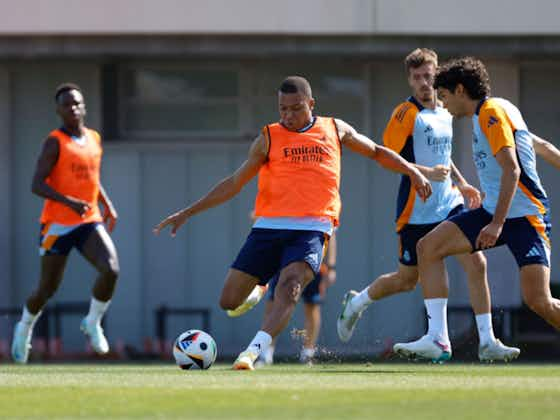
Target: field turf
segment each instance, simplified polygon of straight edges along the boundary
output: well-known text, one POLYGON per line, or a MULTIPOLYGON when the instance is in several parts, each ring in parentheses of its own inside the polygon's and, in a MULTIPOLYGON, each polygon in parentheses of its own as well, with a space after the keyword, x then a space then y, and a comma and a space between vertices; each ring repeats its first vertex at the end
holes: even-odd
POLYGON ((266 419, 435 419, 560 419, 560 365, 495 365, 463 364, 432 365, 416 363, 405 364, 324 364, 312 366, 290 365, 277 365, 252 372, 230 371, 230 365, 217 365, 206 371, 182 371, 172 365, 56 365, 0 366, 0 418, 93 418, 114 419, 119 418, 266 419))

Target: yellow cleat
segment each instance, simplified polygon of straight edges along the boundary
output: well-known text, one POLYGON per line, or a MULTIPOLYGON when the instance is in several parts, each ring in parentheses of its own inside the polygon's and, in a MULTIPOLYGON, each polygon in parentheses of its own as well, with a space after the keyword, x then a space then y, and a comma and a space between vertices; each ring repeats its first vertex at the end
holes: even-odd
POLYGON ((227 315, 231 317, 237 317, 244 314, 255 306, 263 297, 266 293, 268 289, 268 284, 263 286, 257 285, 242 304, 235 309, 226 311, 227 315))

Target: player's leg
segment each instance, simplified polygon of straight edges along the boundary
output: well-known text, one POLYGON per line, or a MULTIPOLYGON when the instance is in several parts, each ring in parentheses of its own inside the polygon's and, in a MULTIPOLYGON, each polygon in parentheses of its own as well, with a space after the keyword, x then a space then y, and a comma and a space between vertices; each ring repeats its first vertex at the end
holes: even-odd
POLYGON ((426 234, 434 228, 437 224, 428 225, 406 225, 399 233, 399 264, 398 271, 381 275, 359 293, 351 290, 344 295, 341 312, 337 321, 337 330, 340 340, 344 342, 349 341, 360 317, 368 306, 375 301, 399 293, 414 290, 418 281, 417 259, 416 244, 426 234))
POLYGON ((315 356, 316 352, 316 346, 321 326, 321 305, 317 303, 306 303, 304 305, 304 323, 305 333, 303 347, 300 357, 300 362, 305 363, 311 362, 315 356))
POLYGON ((280 261, 282 249, 280 245, 283 239, 283 230, 253 228, 227 274, 225 282, 220 299, 220 307, 227 311, 228 316, 234 317, 242 315, 256 305, 266 293, 268 287, 267 282, 276 274, 280 267, 280 261))
POLYGON ((341 341, 345 342, 349 341, 352 336, 358 321, 367 307, 373 302, 398 293, 409 291, 414 289, 418 281, 418 273, 417 266, 406 265, 399 263, 398 271, 381 275, 374 280, 371 284, 359 293, 353 290, 348 291, 344 296, 342 304, 342 309, 337 321, 337 329, 338 335, 341 341))
POLYGON ((256 335, 245 351, 240 354, 234 363, 233 368, 237 369, 252 370, 254 362, 259 355, 263 351, 270 345, 272 338, 277 336, 288 324, 302 291, 319 271, 322 258, 325 236, 322 232, 312 231, 284 231, 283 236, 280 275, 274 298, 271 312, 264 318, 261 329, 256 335))
POLYGON ((309 363, 313 361, 316 353, 316 346, 321 326, 321 306, 323 302, 325 292, 321 293, 321 283, 323 280, 323 275, 320 271, 314 277, 312 281, 303 289, 302 297, 304 304, 304 327, 305 333, 303 341, 303 346, 300 355, 300 362, 305 363, 309 363))
POLYGON ((11 351, 14 361, 18 363, 27 363, 31 342, 33 328, 41 313, 42 309, 58 288, 62 280, 67 258, 73 244, 70 234, 74 228, 49 223, 41 226, 39 242, 39 250, 41 257, 41 267, 39 284, 29 297, 24 305, 21 320, 15 325, 11 351))
MULTIPOLYGON (((278 275, 275 275, 273 279, 268 283, 268 288, 266 302, 265 301, 264 317, 268 316, 272 309, 275 290, 278 282, 278 275)), ((274 353, 277 337, 274 337, 271 342, 271 343, 259 356, 259 362, 264 365, 270 365, 274 363, 274 353)))
POLYGON ((21 319, 15 326, 11 352, 13 360, 17 363, 26 363, 28 359, 29 353, 34 326, 41 314, 43 308, 56 291, 61 283, 67 260, 67 255, 45 255, 41 257, 41 267, 40 280, 37 287, 28 298, 24 306, 21 319))
POLYGON ((540 264, 532 264, 521 267, 520 271, 521 287, 523 298, 528 307, 556 329, 560 331, 560 300, 552 297, 550 290, 550 269, 546 265, 540 264))
POLYGON ((75 231, 78 251, 98 270, 98 275, 93 287, 89 312, 80 324, 80 328, 88 337, 92 347, 98 354, 105 354, 110 350, 101 325, 101 321, 110 304, 115 288, 119 273, 119 263, 116 249, 112 240, 102 224, 86 224, 75 231))
MULTIPOLYGON (((428 333, 417 341, 409 343, 397 343, 394 347, 395 352, 406 357, 414 358, 418 357, 430 359, 434 361, 441 361, 448 360, 451 356, 451 348, 449 340, 447 325, 447 307, 448 287, 447 274, 444 263, 444 258, 450 255, 469 253, 473 249, 470 241, 456 223, 448 221, 444 221, 420 240, 417 247, 419 275, 423 293, 425 305, 428 317, 428 333)), ((463 217, 473 212, 469 212, 452 219, 463 217)), ((480 223, 476 215, 469 216, 480 223)), ((477 227, 479 232, 481 227, 477 227)))
POLYGON ((506 346, 499 340, 495 338, 492 323, 490 290, 488 286, 486 258, 483 253, 481 251, 470 254, 463 254, 455 256, 467 275, 468 285, 471 305, 475 314, 476 321, 479 338, 479 345, 478 356, 481 361, 494 361, 498 360, 509 361, 519 357, 520 351, 518 348, 506 346))

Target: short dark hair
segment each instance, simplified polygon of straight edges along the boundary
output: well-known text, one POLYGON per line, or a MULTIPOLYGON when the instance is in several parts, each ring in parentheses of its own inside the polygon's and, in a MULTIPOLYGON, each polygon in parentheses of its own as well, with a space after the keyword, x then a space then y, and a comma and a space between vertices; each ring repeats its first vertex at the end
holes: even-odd
POLYGON ((426 48, 417 48, 407 55, 404 60, 405 70, 408 75, 411 68, 417 68, 427 63, 433 63, 436 68, 438 65, 438 57, 436 52, 430 49, 426 48))
POLYGON ((447 89, 454 93, 456 88, 460 83, 464 87, 471 99, 480 100, 490 95, 491 90, 490 85, 490 79, 484 64, 479 60, 473 57, 460 57, 462 58, 453 59, 443 64, 438 70, 435 78, 434 85, 436 89, 440 87, 447 89))
POLYGON ((81 93, 82 93, 82 91, 80 87, 76 84, 68 82, 67 82, 58 86, 56 90, 54 98, 55 98, 55 102, 58 103, 59 97, 64 93, 72 90, 76 90, 81 93))
POLYGON ((311 87, 308 81, 304 77, 298 76, 290 76, 285 78, 279 87, 278 91, 284 93, 300 93, 308 98, 312 98, 312 92, 311 87))

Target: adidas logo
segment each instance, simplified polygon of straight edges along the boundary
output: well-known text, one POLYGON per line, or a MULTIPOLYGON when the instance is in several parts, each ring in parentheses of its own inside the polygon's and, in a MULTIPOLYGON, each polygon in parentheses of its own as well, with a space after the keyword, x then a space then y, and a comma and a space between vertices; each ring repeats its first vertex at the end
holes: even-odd
POLYGON ((488 123, 488 128, 489 128, 494 124, 498 122, 498 119, 496 117, 492 116, 490 116, 488 123))
POLYGON ((533 246, 525 256, 526 257, 538 257, 541 255, 537 247, 535 246, 533 246))

